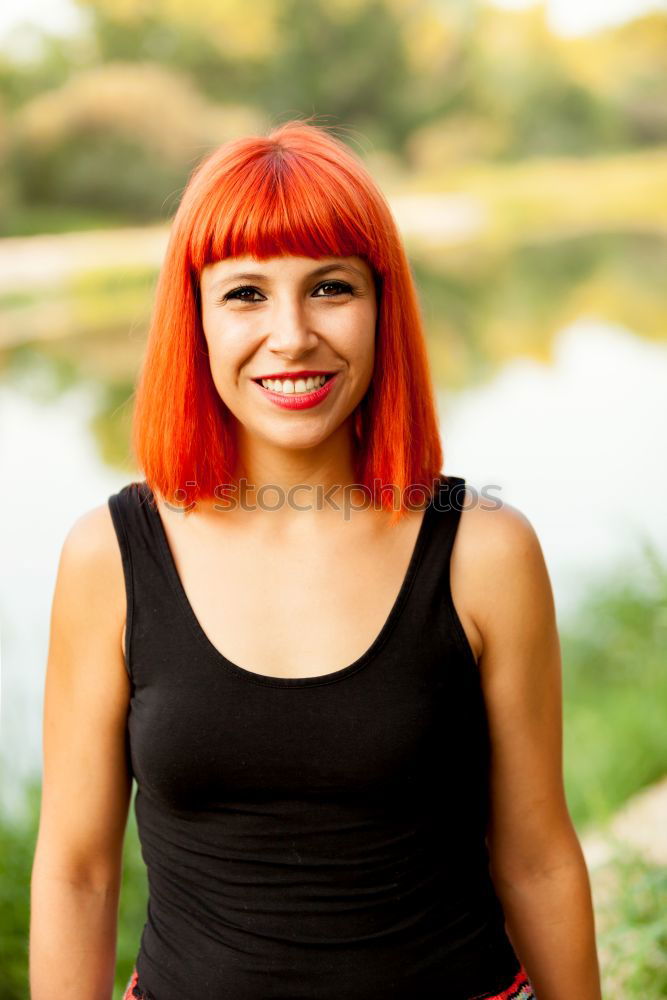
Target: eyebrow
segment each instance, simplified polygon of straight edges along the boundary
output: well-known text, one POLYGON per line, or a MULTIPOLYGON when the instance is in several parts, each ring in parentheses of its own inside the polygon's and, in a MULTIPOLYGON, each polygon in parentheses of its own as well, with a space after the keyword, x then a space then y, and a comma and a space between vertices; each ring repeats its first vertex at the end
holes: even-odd
MULTIPOLYGON (((268 275, 256 272, 237 272, 220 278, 211 286, 211 290, 215 290, 225 283, 232 281, 259 281, 266 280, 268 275)), ((310 278, 315 277, 333 270, 341 270, 352 273, 365 280, 365 274, 357 267, 343 263, 331 263, 319 267, 308 273, 306 277, 310 278)))

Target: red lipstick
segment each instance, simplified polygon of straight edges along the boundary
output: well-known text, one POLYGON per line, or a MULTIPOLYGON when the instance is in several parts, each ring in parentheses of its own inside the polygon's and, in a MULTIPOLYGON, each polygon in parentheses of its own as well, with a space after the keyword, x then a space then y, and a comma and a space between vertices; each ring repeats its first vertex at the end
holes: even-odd
MULTIPOLYGON (((271 402, 280 407, 292 410, 299 410, 314 407, 326 399, 337 383, 338 373, 333 373, 331 377, 320 387, 309 392, 289 393, 275 392, 262 386, 260 381, 253 380, 258 387, 259 391, 271 402)), ((311 372, 307 374, 326 374, 323 372, 311 372)), ((294 378, 294 374, 280 376, 294 378)), ((306 377, 303 373, 299 373, 301 377, 306 377)))

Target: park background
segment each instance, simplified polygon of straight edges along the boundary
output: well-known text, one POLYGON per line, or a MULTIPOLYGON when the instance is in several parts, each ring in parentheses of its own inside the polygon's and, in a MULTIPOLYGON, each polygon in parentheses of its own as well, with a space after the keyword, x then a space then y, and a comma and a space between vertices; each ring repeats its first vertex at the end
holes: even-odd
MULTIPOLYGON (((3 628, 2 811, 0 822, 0 1000, 27 998, 29 879, 38 821, 42 701, 50 607, 60 547, 73 520, 136 477, 128 443, 134 385, 143 353, 153 293, 169 226, 190 173, 204 155, 227 139, 311 114, 360 154, 387 195, 406 243, 423 308, 447 471, 480 488, 488 483, 529 517, 538 532, 552 578, 563 650, 564 760, 568 801, 592 874, 605 997, 648 1000, 667 996, 667 785, 667 534, 665 524, 667 389, 667 9, 629 3, 606 21, 565 25, 558 6, 426 0, 159 0, 77 0, 32 4, 3 6, 0 41, 0 386, 4 573, 0 580, 3 628)), ((130 975, 145 917, 146 880, 130 812, 119 923, 116 999, 130 975)))

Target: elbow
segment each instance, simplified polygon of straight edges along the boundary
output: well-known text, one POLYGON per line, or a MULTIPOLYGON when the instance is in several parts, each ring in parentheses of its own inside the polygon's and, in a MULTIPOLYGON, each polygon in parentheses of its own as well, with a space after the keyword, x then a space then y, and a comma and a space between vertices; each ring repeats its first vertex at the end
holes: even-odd
POLYGON ((490 872, 495 884, 513 886, 527 883, 552 882, 565 878, 570 879, 574 873, 587 872, 587 867, 582 847, 574 829, 570 827, 561 837, 552 839, 546 838, 538 845, 534 840, 531 844, 522 846, 514 843, 512 851, 490 851, 490 872))

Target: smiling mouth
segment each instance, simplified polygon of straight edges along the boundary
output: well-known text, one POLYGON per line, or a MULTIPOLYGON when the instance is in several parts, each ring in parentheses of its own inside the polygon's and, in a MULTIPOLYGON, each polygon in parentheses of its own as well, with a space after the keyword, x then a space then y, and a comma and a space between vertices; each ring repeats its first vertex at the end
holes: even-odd
POLYGON ((295 378, 259 378, 253 379, 257 384, 268 390, 290 395, 295 395, 311 393, 321 388, 334 377, 338 373, 334 372, 315 376, 301 377, 295 378))

